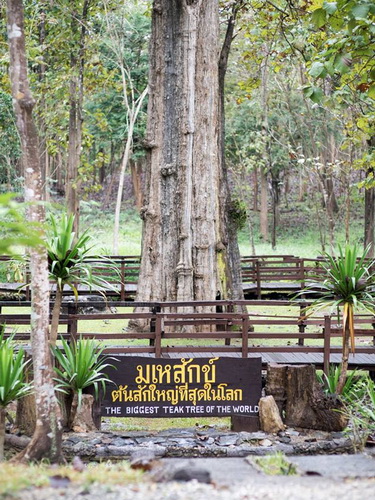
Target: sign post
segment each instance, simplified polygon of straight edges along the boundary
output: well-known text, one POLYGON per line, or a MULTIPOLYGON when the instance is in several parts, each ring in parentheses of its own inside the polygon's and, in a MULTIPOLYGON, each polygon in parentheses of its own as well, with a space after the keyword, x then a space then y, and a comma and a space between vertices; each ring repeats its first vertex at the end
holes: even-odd
POLYGON ((261 358, 193 358, 169 359, 122 356, 119 360, 111 362, 115 368, 108 369, 107 373, 111 382, 107 384, 107 389, 101 405, 102 416, 113 417, 162 417, 233 416, 258 417, 258 406, 261 395, 261 358))

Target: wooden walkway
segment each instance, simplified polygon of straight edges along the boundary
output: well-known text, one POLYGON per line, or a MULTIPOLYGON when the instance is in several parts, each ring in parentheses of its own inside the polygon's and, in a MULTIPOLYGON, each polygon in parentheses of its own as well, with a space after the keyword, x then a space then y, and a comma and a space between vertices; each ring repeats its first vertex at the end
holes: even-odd
MULTIPOLYGON (((313 364, 318 368, 324 369, 324 353, 306 353, 302 352, 298 353, 279 353, 264 352, 260 351, 255 353, 249 353, 247 358, 262 358, 262 366, 264 370, 268 364, 290 364, 294 365, 313 364)), ((160 358, 168 359, 191 358, 203 358, 224 357, 242 358, 242 353, 230 353, 216 352, 213 350, 212 351, 202 353, 192 352, 186 352, 162 353, 160 358)), ((364 354, 358 353, 349 355, 349 368, 366 370, 375 373, 375 351, 374 354, 364 354)), ((126 353, 122 352, 122 347, 112 348, 107 349, 107 353, 114 354, 117 356, 133 356, 136 354, 126 353)), ((341 361, 341 354, 330 353, 330 364, 340 365, 341 361)), ((154 354, 148 353, 137 353, 136 355, 142 357, 155 358, 154 354)))

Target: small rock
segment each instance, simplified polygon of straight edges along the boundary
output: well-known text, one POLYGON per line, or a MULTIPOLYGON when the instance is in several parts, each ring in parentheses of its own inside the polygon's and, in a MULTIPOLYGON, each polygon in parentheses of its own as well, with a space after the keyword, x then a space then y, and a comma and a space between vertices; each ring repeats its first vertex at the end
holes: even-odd
POLYGON ((269 439, 265 439, 259 442, 260 446, 265 447, 269 447, 273 445, 272 441, 269 440, 269 439))
POLYGON ((53 488, 66 488, 70 485, 71 481, 70 481, 69 477, 60 475, 54 475, 49 478, 50 486, 53 488))
POLYGON ((152 467, 156 458, 155 453, 151 450, 137 450, 132 453, 130 457, 130 464, 131 468, 136 469, 140 469, 146 471, 151 470, 152 467))
POLYGON ((300 434, 300 432, 292 429, 287 429, 286 431, 286 435, 291 436, 299 436, 300 434))
POLYGON ((209 471, 203 468, 190 466, 180 469, 176 470, 171 476, 171 480, 183 482, 188 481, 195 480, 199 482, 199 483, 203 483, 207 484, 211 483, 211 477, 209 471))
POLYGON ((261 398, 259 402, 259 416, 260 426, 263 431, 269 433, 277 433, 284 430, 285 426, 281 418, 278 406, 277 405, 273 396, 269 395, 261 398))
POLYGON ((332 439, 340 439, 344 437, 344 436, 343 432, 332 432, 330 435, 331 438, 332 436, 332 439))
POLYGON ((119 447, 129 445, 134 445, 135 443, 133 439, 125 438, 127 439, 122 438, 118 438, 114 440, 111 443, 112 446, 117 446, 119 447))
POLYGON ((75 456, 72 461, 72 463, 73 469, 77 471, 78 472, 83 472, 84 469, 85 471, 86 466, 82 461, 79 456, 75 456))
POLYGON ((238 442, 237 441, 238 438, 236 434, 232 434, 234 435, 226 435, 220 436, 217 440, 217 444, 220 446, 229 446, 234 445, 238 442))
POLYGON ((291 442, 291 438, 287 436, 284 436, 279 438, 279 442, 285 444, 289 444, 291 442))

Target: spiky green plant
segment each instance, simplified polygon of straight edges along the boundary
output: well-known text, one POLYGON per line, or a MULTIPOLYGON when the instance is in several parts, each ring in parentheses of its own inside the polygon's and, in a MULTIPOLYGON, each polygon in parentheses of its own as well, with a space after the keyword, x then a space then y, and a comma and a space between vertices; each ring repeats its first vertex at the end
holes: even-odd
POLYGON ((347 430, 350 438, 352 440, 355 451, 362 451, 369 436, 375 437, 375 382, 368 377, 361 377, 343 399, 344 403, 344 409, 340 411, 350 420, 350 425, 347 430))
POLYGON ((323 282, 320 277, 312 278, 306 287, 298 295, 306 295, 313 294, 318 296, 306 310, 307 314, 329 307, 332 312, 343 308, 343 343, 341 369, 336 393, 341 394, 345 385, 349 355, 349 338, 351 342, 351 347, 353 354, 355 348, 354 329, 354 312, 359 309, 364 309, 372 313, 375 311, 375 277, 374 273, 375 261, 366 258, 369 251, 368 246, 361 254, 356 246, 345 245, 346 248, 338 247, 339 253, 337 257, 326 253, 322 254, 325 258, 321 264, 326 273, 323 282))
MULTIPOLYGON (((47 243, 49 271, 50 273, 50 279, 56 283, 56 293, 54 307, 52 313, 50 340, 51 345, 55 345, 57 340, 59 319, 63 295, 64 286, 67 285, 73 292, 77 300, 78 292, 77 288, 78 284, 85 285, 91 290, 102 292, 106 290, 117 291, 115 287, 100 275, 93 273, 92 260, 96 257, 92 253, 93 246, 91 237, 86 230, 79 238, 75 239, 75 233, 73 232, 74 220, 74 215, 68 216, 64 214, 59 221, 53 216, 50 217, 51 229, 47 243)), ((114 262, 105 257, 100 257, 101 263, 101 267, 105 268, 119 277, 120 273, 114 262)))
MULTIPOLYGON (((331 365, 329 369, 329 373, 316 374, 318 380, 323 387, 324 391, 328 394, 337 394, 337 386, 340 378, 341 368, 339 365, 331 365)), ((356 383, 356 375, 357 371, 353 370, 346 379, 344 387, 341 394, 345 397, 349 395, 356 383)))
POLYGON ((24 352, 22 349, 16 350, 14 345, 12 336, 5 338, 4 327, 1 327, 0 338, 0 463, 4 457, 5 420, 6 408, 10 403, 19 399, 30 393, 32 389, 32 384, 25 382, 24 371, 28 362, 24 360, 24 352))
POLYGON ((94 388, 96 399, 98 396, 99 383, 105 391, 105 383, 109 380, 103 369, 113 366, 107 360, 114 359, 107 356, 101 356, 105 346, 98 346, 97 342, 93 339, 81 339, 76 342, 69 343, 62 339, 62 350, 58 347, 52 347, 53 353, 57 361, 57 365, 54 369, 57 376, 55 380, 57 383, 57 388, 67 392, 71 391, 78 396, 78 406, 81 405, 83 389, 92 385, 94 388))

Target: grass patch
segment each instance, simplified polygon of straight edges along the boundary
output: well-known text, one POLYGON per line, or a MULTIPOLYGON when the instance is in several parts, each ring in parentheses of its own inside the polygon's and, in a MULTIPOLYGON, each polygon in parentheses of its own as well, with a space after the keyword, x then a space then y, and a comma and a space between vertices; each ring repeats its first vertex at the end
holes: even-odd
POLYGON ((231 423, 230 421, 230 417, 205 417, 193 418, 138 418, 134 417, 118 418, 107 418, 103 417, 102 421, 107 429, 113 432, 118 431, 138 431, 159 432, 171 429, 190 428, 195 427, 198 429, 211 428, 216 428, 222 430, 230 430, 231 423))
POLYGON ((33 487, 48 487, 51 483, 51 477, 55 476, 66 480, 73 486, 89 487, 97 483, 110 485, 139 482, 144 480, 142 471, 131 469, 128 463, 124 461, 115 463, 89 463, 82 473, 74 470, 72 466, 51 467, 47 465, 32 465, 24 466, 6 463, 0 464, 0 498, 5 498, 22 489, 33 487))
POLYGON ((290 462, 286 458, 282 452, 276 452, 276 453, 262 457, 258 457, 253 459, 253 461, 257 468, 261 470, 264 474, 271 475, 297 475, 297 471, 295 466, 290 462))

